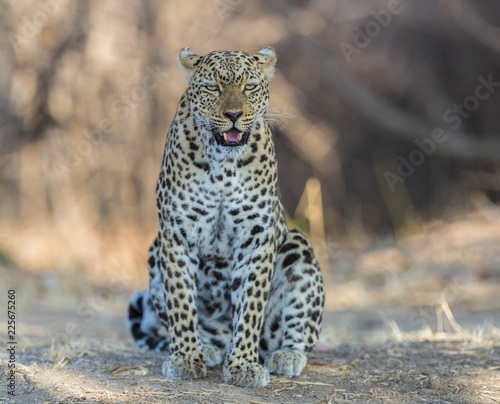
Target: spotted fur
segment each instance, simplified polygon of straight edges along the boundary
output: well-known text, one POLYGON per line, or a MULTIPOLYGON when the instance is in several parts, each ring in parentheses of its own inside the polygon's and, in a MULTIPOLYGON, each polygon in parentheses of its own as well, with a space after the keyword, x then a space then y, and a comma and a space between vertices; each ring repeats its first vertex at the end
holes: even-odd
POLYGON ((291 376, 300 374, 306 363, 306 355, 316 344, 321 325, 324 303, 324 289, 320 270, 309 241, 298 231, 287 229, 277 186, 277 166, 271 133, 265 118, 269 97, 269 82, 276 60, 274 49, 267 47, 254 55, 243 52, 213 52, 205 56, 194 55, 188 48, 180 50, 179 61, 188 74, 189 85, 181 100, 168 134, 157 190, 157 204, 159 219, 158 235, 150 250, 148 259, 150 287, 131 296, 128 319, 130 331, 138 346, 156 350, 167 350, 171 353, 163 365, 163 374, 168 377, 195 378, 206 376, 206 367, 223 363, 224 382, 241 386, 265 386, 269 381, 269 372, 291 376), (226 133, 230 135, 227 142, 223 139, 226 133), (169 332, 162 335, 162 326, 169 332))

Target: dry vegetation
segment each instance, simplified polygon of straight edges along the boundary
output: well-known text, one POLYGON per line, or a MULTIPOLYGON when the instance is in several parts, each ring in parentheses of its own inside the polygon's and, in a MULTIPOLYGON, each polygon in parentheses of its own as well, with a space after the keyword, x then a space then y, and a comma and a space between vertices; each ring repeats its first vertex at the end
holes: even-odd
MULTIPOLYGON (((454 0, 385 1, 311 0, 302 2, 221 0, 73 1, 5 1, 0 16, 0 208, 0 283, 18 291, 18 317, 20 337, 18 403, 281 402, 313 403, 375 402, 499 403, 500 285, 500 145, 499 141, 500 69, 500 8, 493 2, 454 0), (268 388, 250 390, 223 385, 218 367, 203 381, 173 381, 161 377, 159 356, 134 350, 124 330, 123 317, 128 293, 146 283, 145 256, 156 227, 154 189, 167 129, 186 84, 173 58, 184 45, 201 54, 217 49, 242 49, 253 53, 266 45, 275 46, 279 57, 278 71, 272 83, 270 118, 274 127, 280 170, 280 186, 291 224, 310 233, 328 283, 327 312, 322 340, 303 376, 291 380, 273 377, 268 388), (437 128, 447 136, 408 176, 390 186, 385 173, 398 173, 398 164, 419 149, 415 142, 430 139, 437 128), (493 83, 479 96, 476 87, 490 78, 493 83), (471 111, 452 112, 457 104, 471 111)), ((7 401, 1 382, 0 402, 7 401)), ((3 291, 0 306, 5 308, 3 291)))
POLYGON ((75 349, 72 357, 58 360, 47 357, 47 350, 29 349, 22 355, 25 361, 36 359, 38 363, 24 367, 20 373, 19 389, 21 393, 16 402, 37 404, 42 403, 246 403, 256 404, 267 403, 312 403, 319 404, 356 402, 398 404, 403 402, 462 403, 467 404, 496 403, 499 397, 498 376, 500 350, 488 344, 446 340, 438 341, 375 344, 367 345, 341 345, 332 351, 316 351, 311 354, 309 362, 302 376, 289 379, 272 376, 270 384, 264 388, 247 389, 222 384, 221 366, 210 370, 206 379, 191 381, 180 381, 162 377, 158 355, 135 351, 120 344, 109 346, 82 344, 75 349))
MULTIPOLYGON (((134 349, 125 329, 123 315, 129 290, 124 286, 96 286, 78 274, 49 274, 37 275, 4 266, 0 269, 0 283, 19 289, 18 313, 20 336, 18 386, 16 403, 266 403, 345 403, 352 402, 375 403, 429 402, 444 403, 497 403, 500 399, 500 332, 498 294, 500 279, 498 271, 500 232, 500 210, 491 207, 448 223, 434 223, 418 234, 376 247, 349 247, 331 244, 336 266, 328 290, 327 312, 320 344, 312 354, 303 375, 291 379, 273 376, 267 388, 247 389, 222 384, 222 371, 220 366, 210 370, 206 379, 194 381, 165 379, 161 374, 162 355, 134 349)), ((0 402, 8 400, 0 389, 0 402)), ((0 360, 6 364, 5 353, 0 353, 0 360)), ((5 379, 4 366, 0 378, 5 379)))

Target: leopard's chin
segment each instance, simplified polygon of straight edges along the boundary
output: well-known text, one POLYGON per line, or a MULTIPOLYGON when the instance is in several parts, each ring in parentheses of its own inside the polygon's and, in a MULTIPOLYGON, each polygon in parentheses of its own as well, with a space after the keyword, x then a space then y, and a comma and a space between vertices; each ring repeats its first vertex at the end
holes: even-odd
POLYGON ((219 145, 226 147, 233 147, 242 146, 246 144, 248 140, 250 132, 248 131, 241 131, 236 128, 232 128, 225 132, 215 131, 213 132, 216 140, 219 145))

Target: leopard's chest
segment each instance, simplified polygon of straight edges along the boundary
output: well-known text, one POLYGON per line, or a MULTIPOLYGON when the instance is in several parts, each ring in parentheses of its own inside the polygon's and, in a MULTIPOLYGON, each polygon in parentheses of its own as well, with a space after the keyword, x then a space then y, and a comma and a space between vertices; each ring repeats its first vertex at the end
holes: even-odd
MULTIPOLYGON (((265 243, 275 239, 272 233, 268 236, 268 230, 282 227, 281 207, 276 181, 277 175, 271 143, 265 132, 254 132, 246 146, 229 148, 220 147, 215 144, 202 147, 199 142, 195 152, 185 146, 190 143, 175 136, 167 147, 159 183, 164 192, 157 192, 159 204, 167 203, 160 210, 160 220, 170 225, 173 232, 179 233, 189 244, 189 248, 202 259, 212 259, 233 262, 243 245, 244 250, 253 245, 252 238, 265 243)), ((214 134, 202 132, 199 137, 211 138, 214 134)))
POLYGON ((247 209, 249 209, 249 198, 248 185, 237 170, 226 170, 210 173, 198 179, 191 184, 191 192, 189 196, 190 204, 184 204, 183 214, 186 227, 187 239, 193 244, 201 258, 231 261, 233 259, 234 251, 240 241, 240 236, 248 225, 247 209))

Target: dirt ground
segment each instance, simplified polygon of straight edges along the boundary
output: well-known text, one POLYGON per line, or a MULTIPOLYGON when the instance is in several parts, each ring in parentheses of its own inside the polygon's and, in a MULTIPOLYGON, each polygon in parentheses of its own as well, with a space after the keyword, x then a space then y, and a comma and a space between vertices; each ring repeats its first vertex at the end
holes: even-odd
POLYGON ((209 370, 205 379, 183 381, 164 378, 160 369, 166 355, 135 349, 125 329, 124 314, 130 288, 125 285, 104 286, 93 284, 80 272, 60 273, 52 272, 34 273, 0 261, 0 327, 0 402, 13 403, 338 403, 500 403, 500 226, 500 211, 496 208, 447 223, 439 223, 398 241, 384 242, 376 246, 347 246, 332 242, 325 250, 335 260, 328 277, 327 304, 320 344, 309 356, 309 362, 301 376, 290 378, 272 375, 270 384, 263 388, 241 388, 223 384, 221 366, 209 370), (9 288, 16 290, 16 337, 18 341, 16 353, 16 396, 12 399, 6 391, 9 354, 7 348, 6 292, 9 288))
MULTIPOLYGON (((17 359, 23 364, 18 379, 15 403, 227 403, 407 403, 500 403, 500 345, 449 340, 389 342, 377 344, 343 344, 328 350, 317 350, 310 354, 308 365, 301 376, 292 378, 272 376, 270 384, 263 388, 241 388, 223 384, 221 366, 209 370, 206 379, 183 381, 164 378, 161 373, 163 355, 135 350, 125 346, 99 346, 90 344, 75 356, 59 360, 46 358, 50 347, 38 347, 25 350, 17 359)), ((3 394, 0 402, 10 402, 3 394)), ((6 377, 3 369, 2 380, 6 377)))

